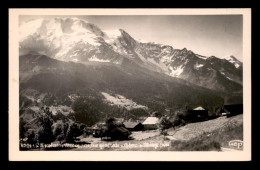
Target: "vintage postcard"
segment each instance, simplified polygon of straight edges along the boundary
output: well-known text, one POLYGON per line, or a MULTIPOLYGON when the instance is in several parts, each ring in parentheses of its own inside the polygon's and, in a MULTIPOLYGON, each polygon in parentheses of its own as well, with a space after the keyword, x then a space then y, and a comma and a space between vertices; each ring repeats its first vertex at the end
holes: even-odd
POLYGON ((247 161, 251 160, 251 9, 58 9, 42 9, 9 9, 9 161, 16 161, 247 161))

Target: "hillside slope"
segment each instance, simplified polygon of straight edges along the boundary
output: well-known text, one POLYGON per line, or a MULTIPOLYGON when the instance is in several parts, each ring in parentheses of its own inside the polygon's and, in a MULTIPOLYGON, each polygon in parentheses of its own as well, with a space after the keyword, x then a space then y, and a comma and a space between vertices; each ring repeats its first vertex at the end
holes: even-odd
POLYGON ((216 92, 191 84, 180 79, 175 78, 159 73, 149 71, 133 63, 121 66, 111 63, 81 64, 82 63, 67 62, 56 60, 43 55, 31 53, 31 54, 20 56, 20 91, 22 93, 28 89, 33 89, 38 91, 41 93, 50 93, 57 97, 75 94, 82 96, 92 96, 100 99, 104 98, 101 92, 106 92, 109 94, 118 94, 155 110, 163 110, 166 108, 186 104, 195 105, 211 106, 223 103, 223 98, 216 92))

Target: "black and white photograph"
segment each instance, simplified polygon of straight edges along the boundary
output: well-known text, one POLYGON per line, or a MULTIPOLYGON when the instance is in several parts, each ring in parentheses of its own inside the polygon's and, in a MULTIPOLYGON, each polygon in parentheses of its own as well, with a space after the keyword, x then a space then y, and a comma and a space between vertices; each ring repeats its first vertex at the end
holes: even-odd
MULTIPOLYGON (((17 113, 8 113, 16 118, 12 121, 17 120, 16 129, 15 144, 21 154, 48 153, 53 152, 63 154, 72 151, 85 151, 102 154, 107 152, 126 153, 121 151, 131 151, 135 153, 184 153, 188 152, 201 153, 231 153, 235 155, 251 149, 245 146, 246 132, 250 133, 249 124, 245 125, 245 120, 250 121, 251 111, 245 109, 245 89, 245 77, 250 78, 250 72, 244 72, 251 69, 243 63, 250 60, 245 44, 245 16, 242 8, 242 13, 212 14, 168 14, 150 13, 146 14, 139 10, 140 14, 133 15, 106 13, 97 13, 83 14, 75 9, 73 14, 58 13, 58 8, 56 13, 40 13, 35 12, 30 15, 28 10, 16 16, 17 28, 14 38, 17 43, 16 47, 15 60, 18 78, 11 81, 17 85, 17 113)), ((243 10, 250 14, 250 9, 243 10)), ((84 152, 72 152, 75 154, 84 152)))

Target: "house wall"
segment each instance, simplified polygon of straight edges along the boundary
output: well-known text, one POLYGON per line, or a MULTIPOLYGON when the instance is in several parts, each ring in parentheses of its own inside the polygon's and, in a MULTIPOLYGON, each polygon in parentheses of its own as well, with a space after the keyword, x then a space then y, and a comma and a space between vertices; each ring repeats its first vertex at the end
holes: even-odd
POLYGON ((144 124, 144 130, 153 130, 158 129, 157 125, 155 124, 144 124))
POLYGON ((184 119, 186 120, 184 121, 193 122, 203 121, 207 120, 208 116, 208 111, 206 110, 190 110, 187 115, 186 115, 184 119))
POLYGON ((140 131, 144 129, 142 128, 144 128, 142 124, 139 124, 133 128, 133 131, 140 131))

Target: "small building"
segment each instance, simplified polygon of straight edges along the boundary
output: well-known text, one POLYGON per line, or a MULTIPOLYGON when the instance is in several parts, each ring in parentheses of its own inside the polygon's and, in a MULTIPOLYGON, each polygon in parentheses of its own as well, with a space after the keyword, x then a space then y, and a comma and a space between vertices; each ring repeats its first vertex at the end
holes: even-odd
POLYGON ((144 130, 153 130, 158 128, 158 125, 157 125, 159 121, 160 120, 156 117, 149 117, 143 122, 144 130))
POLYGON ((194 110, 189 110, 187 115, 185 117, 185 121, 192 122, 204 121, 208 119, 208 111, 202 107, 200 106, 193 109, 194 110))
POLYGON ((131 132, 125 128, 123 127, 117 127, 113 129, 112 129, 110 133, 110 135, 111 139, 116 140, 121 140, 128 139, 128 138, 131 134, 131 132))
POLYGON ((226 114, 227 118, 228 117, 234 116, 239 114, 243 114, 243 104, 227 104, 229 105, 224 105, 223 109, 226 114))
POLYGON ((125 122, 122 124, 126 127, 125 128, 131 131, 139 131, 143 130, 144 127, 142 123, 138 122, 133 122, 127 121, 129 122, 125 122))

